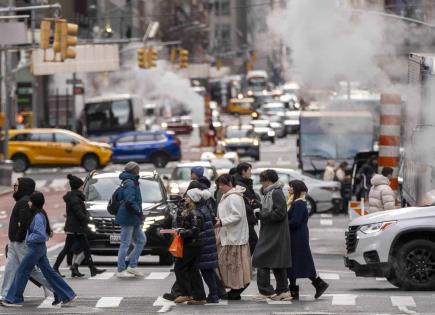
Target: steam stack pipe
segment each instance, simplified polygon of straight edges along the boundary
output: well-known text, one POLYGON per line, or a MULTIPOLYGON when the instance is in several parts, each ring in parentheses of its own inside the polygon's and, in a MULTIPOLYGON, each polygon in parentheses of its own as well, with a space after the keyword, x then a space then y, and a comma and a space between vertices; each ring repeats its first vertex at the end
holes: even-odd
POLYGON ((380 114, 380 127, 379 150, 379 159, 378 164, 380 173, 383 167, 391 167, 394 169, 393 178, 390 184, 393 190, 397 192, 398 186, 398 172, 400 160, 400 146, 401 124, 401 99, 400 95, 394 94, 381 94, 380 114))

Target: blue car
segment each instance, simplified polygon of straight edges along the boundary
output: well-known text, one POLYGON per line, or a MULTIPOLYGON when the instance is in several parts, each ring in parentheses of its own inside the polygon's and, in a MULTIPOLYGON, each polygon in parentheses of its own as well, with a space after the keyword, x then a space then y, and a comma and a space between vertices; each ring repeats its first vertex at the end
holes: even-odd
POLYGON ((137 131, 123 133, 111 139, 111 144, 113 153, 112 158, 112 163, 125 163, 129 161, 135 161, 139 163, 144 163, 149 162, 153 163, 155 167, 165 167, 169 161, 181 161, 181 142, 173 133, 161 131, 143 132, 135 132, 137 131))

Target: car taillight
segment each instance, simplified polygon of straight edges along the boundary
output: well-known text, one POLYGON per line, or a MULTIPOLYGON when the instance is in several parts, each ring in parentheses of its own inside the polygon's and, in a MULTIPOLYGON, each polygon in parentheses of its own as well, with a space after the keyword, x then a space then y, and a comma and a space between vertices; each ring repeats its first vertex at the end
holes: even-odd
POLYGON ((320 189, 326 190, 330 192, 338 192, 340 190, 339 187, 323 187, 320 189))

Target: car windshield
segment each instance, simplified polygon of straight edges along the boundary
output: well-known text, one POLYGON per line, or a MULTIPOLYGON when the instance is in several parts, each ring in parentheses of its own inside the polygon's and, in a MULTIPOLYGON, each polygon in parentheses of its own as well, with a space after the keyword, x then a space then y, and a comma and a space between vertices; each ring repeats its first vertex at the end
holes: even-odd
MULTIPOLYGON (((191 168, 193 167, 176 167, 173 172, 171 179, 174 180, 183 180, 190 181, 191 179, 191 168)), ((209 180, 213 179, 213 169, 211 168, 205 168, 204 171, 204 176, 208 178, 209 180)))
POLYGON ((228 129, 226 132, 226 137, 229 138, 239 138, 252 137, 253 133, 252 130, 248 129, 228 129))
MULTIPOLYGON (((117 177, 108 177, 98 178, 94 177, 87 181, 84 189, 84 193, 87 201, 109 201, 111 198, 113 193, 121 183, 120 179, 117 177)), ((154 179, 150 178, 141 178, 139 180, 142 199, 142 203, 155 203, 163 201, 164 197, 160 183, 154 179)))
POLYGON ((224 158, 220 159, 215 159, 211 160, 211 163, 215 168, 220 169, 229 169, 233 167, 234 167, 234 163, 231 160, 224 158))
POLYGON ((267 127, 269 126, 269 122, 267 121, 252 121, 251 124, 255 127, 267 127))

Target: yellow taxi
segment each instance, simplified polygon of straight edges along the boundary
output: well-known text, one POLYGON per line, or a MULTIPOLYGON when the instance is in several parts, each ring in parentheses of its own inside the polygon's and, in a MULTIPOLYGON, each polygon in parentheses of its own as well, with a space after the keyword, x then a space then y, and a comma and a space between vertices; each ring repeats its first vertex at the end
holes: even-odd
POLYGON ((227 111, 230 113, 236 114, 247 115, 251 114, 253 111, 253 107, 254 99, 252 98, 236 98, 228 100, 230 101, 227 107, 227 111))
POLYGON ((110 145, 105 143, 93 142, 75 133, 68 130, 58 129, 51 129, 36 128, 32 129, 17 129, 9 131, 9 159, 14 162, 14 172, 23 172, 31 166, 82 166, 87 171, 91 171, 99 168, 104 167, 110 163, 112 152, 110 145))

